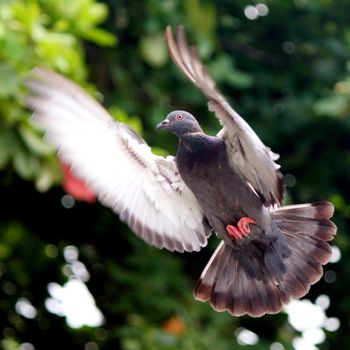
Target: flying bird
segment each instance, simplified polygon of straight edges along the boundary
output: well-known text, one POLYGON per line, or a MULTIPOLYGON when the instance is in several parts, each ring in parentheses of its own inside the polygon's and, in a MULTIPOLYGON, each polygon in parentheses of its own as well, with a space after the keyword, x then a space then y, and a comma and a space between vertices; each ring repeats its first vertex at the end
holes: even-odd
POLYGON ((194 48, 188 46, 183 26, 179 26, 175 39, 170 27, 166 27, 166 41, 172 59, 189 80, 199 88, 208 100, 208 106, 222 125, 222 129, 215 137, 205 134, 195 117, 187 111, 177 110, 170 113, 157 127, 175 134, 180 139, 176 156, 163 157, 152 153, 151 149, 141 137, 128 126, 113 119, 107 111, 75 84, 57 73, 37 67, 24 82, 29 91, 25 104, 33 111, 32 120, 43 129, 47 140, 57 147, 59 157, 72 168, 75 174, 86 181, 104 205, 113 209, 126 224, 142 239, 153 246, 179 252, 198 251, 207 244, 209 237, 213 231, 221 240, 194 288, 194 297, 201 301, 209 300, 215 311, 226 311, 235 316, 248 315, 256 317, 269 313, 276 313, 293 297, 299 298, 307 293, 311 285, 317 282, 323 274, 322 266, 329 261, 331 254, 330 242, 336 233, 336 227, 330 219, 334 210, 333 205, 326 201, 282 207, 284 191, 283 177, 276 162, 278 156, 265 146, 252 129, 217 90, 215 84, 200 60, 194 48))

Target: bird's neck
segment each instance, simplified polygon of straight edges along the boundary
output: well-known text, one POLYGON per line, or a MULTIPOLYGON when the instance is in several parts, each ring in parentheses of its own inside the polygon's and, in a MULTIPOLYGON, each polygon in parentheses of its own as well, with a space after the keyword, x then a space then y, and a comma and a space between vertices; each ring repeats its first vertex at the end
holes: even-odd
POLYGON ((193 153, 195 153, 202 150, 204 145, 206 141, 206 135, 202 132, 201 132, 195 131, 197 132, 192 132, 186 133, 180 136, 179 139, 179 146, 183 148, 188 152, 193 153))
POLYGON ((176 156, 176 160, 180 173, 183 178, 189 175, 194 170, 199 168, 203 169, 213 163, 215 168, 217 166, 214 164, 218 162, 219 156, 224 149, 224 143, 221 138, 207 135, 203 133, 196 132, 186 134, 179 138, 180 140, 176 156))
POLYGON ((180 124, 176 126, 177 127, 173 129, 170 131, 180 138, 185 137, 190 134, 203 133, 202 129, 201 128, 198 124, 192 123, 194 124, 190 125, 183 123, 185 124, 180 124))

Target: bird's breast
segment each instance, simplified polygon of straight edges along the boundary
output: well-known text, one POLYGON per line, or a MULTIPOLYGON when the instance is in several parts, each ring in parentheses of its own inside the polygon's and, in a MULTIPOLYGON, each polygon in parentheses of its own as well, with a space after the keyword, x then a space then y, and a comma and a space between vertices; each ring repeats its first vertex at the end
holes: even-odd
POLYGON ((197 179, 200 177, 204 180, 209 180, 217 170, 223 168, 223 164, 220 160, 220 154, 225 146, 223 142, 213 139, 206 140, 201 137, 188 137, 180 140, 179 148, 178 149, 176 159, 179 170, 185 182, 197 179))
POLYGON ((179 146, 176 158, 178 168, 181 176, 186 184, 197 198, 198 202, 209 221, 213 222, 219 220, 222 225, 233 224, 244 216, 254 216, 261 211, 261 200, 254 194, 245 181, 240 178, 229 165, 225 146, 222 140, 219 139, 198 145, 194 150, 190 145, 183 142, 179 146))

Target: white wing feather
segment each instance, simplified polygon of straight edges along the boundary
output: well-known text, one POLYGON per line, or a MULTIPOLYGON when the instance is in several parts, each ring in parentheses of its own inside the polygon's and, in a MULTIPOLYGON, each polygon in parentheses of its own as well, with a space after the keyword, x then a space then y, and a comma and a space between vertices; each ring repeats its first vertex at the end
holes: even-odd
POLYGON ((47 140, 58 148, 59 157, 70 166, 76 175, 87 182, 103 204, 113 209, 120 217, 139 236, 147 242, 159 248, 166 248, 172 251, 197 251, 206 245, 210 231, 203 218, 203 214, 195 197, 182 180, 179 174, 173 157, 164 158, 153 154, 149 146, 132 130, 124 124, 116 122, 102 107, 72 82, 55 73, 41 69, 35 69, 31 78, 27 79, 25 83, 30 92, 26 100, 27 106, 34 111, 32 120, 43 129, 47 140))

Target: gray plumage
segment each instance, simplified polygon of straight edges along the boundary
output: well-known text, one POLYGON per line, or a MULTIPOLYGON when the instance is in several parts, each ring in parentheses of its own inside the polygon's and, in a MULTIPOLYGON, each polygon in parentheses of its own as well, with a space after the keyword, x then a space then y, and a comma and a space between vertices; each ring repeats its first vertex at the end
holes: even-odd
POLYGON ((199 59, 195 49, 188 47, 183 27, 179 26, 175 40, 171 28, 166 28, 166 39, 171 57, 180 69, 203 93, 208 99, 208 105, 222 124, 223 128, 216 137, 205 135, 199 125, 197 129, 192 128, 198 123, 190 113, 183 111, 174 111, 167 116, 165 125, 160 125, 180 137, 176 160, 181 177, 196 197, 210 226, 223 240, 206 266, 194 290, 195 298, 202 301, 210 300, 212 307, 218 311, 227 311, 236 316, 247 314, 253 316, 260 316, 266 313, 276 313, 293 297, 301 297, 307 293, 311 285, 319 280, 323 274, 322 265, 330 260, 331 250, 327 241, 332 240, 336 232, 336 226, 329 220, 333 214, 334 208, 330 202, 320 202, 271 210, 271 205, 281 205, 283 197, 283 177, 275 160, 279 157, 265 146, 249 126, 227 102, 223 96, 216 90, 214 82, 199 59), (256 220, 248 237, 240 240, 233 239, 227 234, 226 225, 235 225, 243 217, 250 217, 256 220))
POLYGON ((281 307, 293 297, 301 297, 307 293, 311 284, 317 282, 322 275, 322 265, 328 262, 332 251, 327 241, 332 239, 336 232, 336 227, 329 219, 333 214, 333 205, 328 202, 320 202, 295 206, 284 207, 277 210, 269 210, 264 206, 264 202, 246 181, 239 176, 229 163, 225 142, 219 137, 210 136, 205 134, 194 117, 186 111, 175 111, 170 113, 157 128, 166 129, 178 136, 179 144, 176 156, 176 163, 181 176, 188 187, 194 194, 210 226, 223 240, 205 269, 194 291, 196 299, 204 301, 209 299, 215 310, 220 311, 228 310, 234 317, 246 314, 257 317, 267 313, 274 313, 280 311, 281 307), (225 227, 230 224, 236 225, 241 217, 252 217, 257 221, 247 238, 239 240, 230 238, 225 227))
POLYGON ((282 204, 283 194, 283 177, 279 170, 279 166, 275 161, 280 157, 272 152, 270 148, 266 147, 252 129, 245 121, 228 103, 215 87, 215 83, 208 73, 199 58, 195 48, 188 46, 183 26, 178 26, 176 40, 174 38, 170 26, 167 26, 165 35, 168 47, 171 56, 174 62, 190 81, 199 88, 208 99, 208 104, 209 110, 213 111, 218 120, 223 126, 222 130, 216 135, 222 138, 226 145, 228 154, 228 160, 232 168, 255 189, 266 206, 277 204, 282 204))

